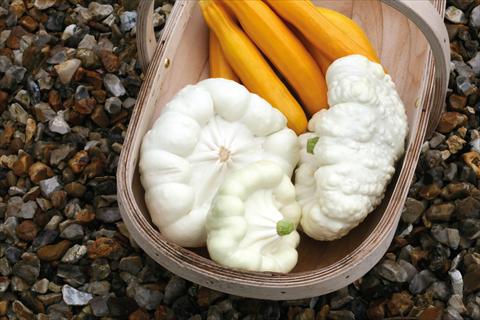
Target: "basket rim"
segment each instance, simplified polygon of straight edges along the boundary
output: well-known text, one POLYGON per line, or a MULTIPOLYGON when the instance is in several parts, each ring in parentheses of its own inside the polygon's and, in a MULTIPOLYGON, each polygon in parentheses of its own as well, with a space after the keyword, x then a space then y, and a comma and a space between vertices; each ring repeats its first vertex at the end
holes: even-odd
MULTIPOLYGON (((370 269, 379 261, 390 244, 395 231, 390 229, 391 225, 398 225, 401 210, 408 192, 408 187, 413 176, 428 125, 433 99, 439 79, 435 79, 431 54, 429 53, 428 63, 432 66, 426 69, 424 76, 427 82, 422 91, 422 100, 424 107, 412 131, 412 138, 405 152, 402 165, 399 171, 398 178, 385 211, 391 214, 383 214, 369 235, 353 250, 341 259, 328 266, 313 270, 291 273, 254 272, 234 269, 224 267, 207 258, 172 243, 165 239, 161 234, 144 216, 134 198, 131 182, 131 178, 138 163, 128 165, 127 157, 131 152, 136 135, 133 129, 137 127, 145 109, 145 101, 152 89, 152 81, 155 77, 156 68, 150 67, 147 72, 132 115, 118 165, 117 174, 118 203, 123 220, 126 224, 128 229, 133 228, 142 232, 131 233, 134 240, 156 261, 169 270, 187 279, 215 289, 219 289, 217 281, 221 281, 251 288, 289 289, 310 286, 316 286, 320 283, 342 275, 344 282, 339 283, 342 287, 345 281, 350 282, 363 275, 354 270, 359 263, 368 263, 370 269), (187 270, 196 274, 194 278, 187 270), (152 243, 157 244, 154 251, 152 243), (160 260, 161 255, 166 258, 160 260)), ((160 65, 164 52, 164 47, 155 51, 151 65, 160 65)), ((180 5, 175 5, 171 15, 189 5, 182 1, 180 5)), ((172 30, 165 28, 164 41, 172 34, 172 30)), ((229 288, 221 287, 221 291, 229 292, 229 288)))

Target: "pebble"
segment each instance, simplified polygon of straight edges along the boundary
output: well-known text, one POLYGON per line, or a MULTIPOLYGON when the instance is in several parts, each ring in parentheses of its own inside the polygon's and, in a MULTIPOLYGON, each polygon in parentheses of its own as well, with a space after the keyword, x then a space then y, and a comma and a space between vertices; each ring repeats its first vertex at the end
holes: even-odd
POLYGON ((162 300, 163 296, 159 286, 154 284, 148 284, 146 285, 139 285, 135 287, 135 293, 134 298, 136 302, 139 306, 148 310, 154 310, 162 300))
POLYGON ((120 28, 122 32, 126 32, 130 31, 135 27, 137 19, 137 15, 136 11, 124 11, 120 16, 121 25, 120 28))
POLYGON ((100 20, 106 17, 112 13, 113 12, 113 8, 112 6, 107 4, 103 5, 96 2, 91 2, 88 7, 89 10, 91 14, 95 19, 100 20))
POLYGON ((413 294, 417 294, 422 293, 426 290, 428 286, 433 283, 436 279, 432 272, 428 270, 422 270, 417 274, 415 275, 409 285, 409 291, 413 294))
POLYGON ((80 291, 68 285, 64 285, 62 289, 63 301, 68 305, 80 306, 88 304, 90 300, 92 300, 93 296, 89 293, 80 291))
POLYGON ((55 70, 57 73, 61 82, 66 85, 69 84, 72 79, 74 74, 80 66, 81 64, 81 60, 77 59, 74 58, 54 66, 55 70))
POLYGON ((15 314, 19 319, 26 320, 33 320, 36 318, 35 317, 32 311, 28 308, 21 302, 19 300, 15 300, 12 305, 12 309, 15 314))
POLYGON ((471 12, 470 15, 470 25, 477 28, 480 27, 480 6, 476 6, 471 12))
POLYGON ((104 208, 100 208, 96 210, 96 219, 97 219, 105 223, 113 223, 121 219, 121 217, 120 212, 118 207, 106 207, 104 208))
POLYGON ((454 129, 466 124, 468 118, 466 115, 456 112, 444 112, 441 117, 440 120, 437 130, 441 133, 446 134, 450 133, 454 129))
POLYGON ((92 259, 108 257, 113 259, 121 254, 122 249, 120 244, 115 239, 104 237, 100 237, 88 246, 88 256, 92 259))
MULTIPOLYGON (((53 174, 47 166, 41 163, 41 167, 44 168, 45 172, 47 172, 41 177, 46 177, 51 176, 51 178, 42 179, 39 181, 39 185, 42 193, 45 197, 49 197, 52 193, 62 188, 61 187, 61 186, 57 176, 52 176, 53 174)), ((33 180, 31 176, 32 182, 33 180)))
POLYGON ((184 279, 177 277, 172 277, 165 287, 163 301, 168 304, 172 303, 175 300, 181 296, 186 291, 187 287, 187 283, 184 279))
POLYGON ((378 265, 377 264, 376 270, 379 275, 388 280, 394 282, 405 282, 407 279, 408 275, 406 271, 397 263, 395 261, 389 260, 384 260, 384 262, 378 265))
POLYGON ((434 222, 448 222, 450 219, 452 215, 455 210, 455 205, 451 203, 445 203, 441 204, 435 204, 428 208, 425 214, 428 219, 434 222))
POLYGON ((51 132, 60 133, 58 134, 64 135, 70 132, 71 130, 69 124, 65 121, 64 117, 64 113, 63 111, 59 111, 54 118, 52 118, 49 122, 49 128, 51 132))
POLYGON ((75 245, 68 249, 66 253, 64 255, 61 260, 61 262, 73 264, 76 263, 86 255, 87 251, 87 247, 83 245, 75 244, 75 245))
POLYGON ((72 224, 68 226, 60 233, 60 237, 73 241, 82 239, 84 236, 84 231, 82 226, 78 224, 72 224))
POLYGON ((105 259, 95 259, 92 264, 91 267, 91 278, 96 281, 102 280, 107 278, 111 273, 110 265, 109 265, 107 260, 105 259))
POLYGON ((57 0, 35 0, 34 4, 35 8, 36 8, 40 10, 45 10, 55 5, 56 1, 57 0))
POLYGON ((116 75, 109 73, 104 76, 103 81, 105 87, 109 93, 116 97, 118 97, 122 96, 126 94, 126 92, 125 88, 120 80, 116 75))
POLYGON ((65 253, 69 248, 71 243, 67 240, 63 240, 53 245, 47 245, 40 248, 37 252, 39 258, 43 261, 52 261, 59 260, 65 253))
POLYGON ((107 301, 108 300, 103 297, 95 297, 89 301, 90 306, 92 310, 93 315, 97 317, 102 317, 108 315, 109 311, 108 304, 107 306, 107 301))
POLYGON ((141 257, 137 256, 129 256, 121 259, 119 263, 119 270, 123 271, 128 272, 131 274, 136 275, 140 272, 143 267, 143 263, 141 257))
POLYGON ((45 278, 42 279, 37 281, 36 281, 32 287, 32 291, 37 292, 35 293, 43 294, 47 293, 48 290, 49 280, 45 278))

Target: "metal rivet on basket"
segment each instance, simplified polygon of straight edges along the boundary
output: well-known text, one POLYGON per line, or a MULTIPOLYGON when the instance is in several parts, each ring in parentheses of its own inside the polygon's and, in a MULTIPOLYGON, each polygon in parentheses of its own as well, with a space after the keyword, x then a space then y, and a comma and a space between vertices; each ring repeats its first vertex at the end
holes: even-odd
POLYGON ((164 61, 164 67, 167 68, 170 66, 170 59, 168 58, 167 57, 164 61))
POLYGON ((418 108, 422 105, 419 104, 421 104, 421 100, 418 96, 417 99, 415 101, 415 107, 418 108))

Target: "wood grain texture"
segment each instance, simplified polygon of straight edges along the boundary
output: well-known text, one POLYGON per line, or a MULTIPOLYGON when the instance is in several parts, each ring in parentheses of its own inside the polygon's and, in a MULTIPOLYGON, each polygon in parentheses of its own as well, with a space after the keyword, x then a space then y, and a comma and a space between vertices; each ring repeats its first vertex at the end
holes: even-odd
MULTIPOLYGON (((439 114, 442 108, 438 101, 444 98, 444 90, 448 75, 438 71, 446 70, 445 59, 434 59, 430 48, 435 48, 436 58, 445 53, 438 37, 430 35, 424 36, 418 25, 422 25, 421 17, 432 13, 409 11, 423 1, 412 0, 404 9, 409 18, 396 10, 385 0, 387 4, 374 0, 363 1, 343 0, 316 1, 320 4, 351 16, 364 28, 379 52, 384 65, 396 83, 407 110, 410 131, 405 156, 397 165, 396 175, 390 183, 383 202, 362 224, 342 239, 330 242, 319 242, 303 237, 299 250, 299 264, 290 274, 246 272, 225 268, 209 260, 205 249, 192 251, 168 242, 151 223, 144 202, 144 192, 140 183, 137 165, 140 144, 145 133, 150 127, 164 105, 184 85, 194 83, 208 76, 208 32, 195 1, 185 1, 177 0, 148 68, 127 133, 117 172, 118 196, 122 216, 133 238, 151 257, 166 268, 184 278, 214 289, 241 296, 269 299, 296 299, 328 293, 349 284, 363 275, 375 265, 386 251, 394 235, 429 123, 431 115, 439 114), (433 65, 437 63, 437 73, 433 65)), ((434 7, 443 14, 445 0, 433 0, 434 7)), ((443 20, 437 16, 437 21, 426 21, 427 27, 436 29, 443 20)), ((137 36, 141 39, 146 33, 137 27, 137 36)), ((420 11, 432 7, 420 5, 420 11)), ((441 35, 444 29, 436 33, 441 35)))

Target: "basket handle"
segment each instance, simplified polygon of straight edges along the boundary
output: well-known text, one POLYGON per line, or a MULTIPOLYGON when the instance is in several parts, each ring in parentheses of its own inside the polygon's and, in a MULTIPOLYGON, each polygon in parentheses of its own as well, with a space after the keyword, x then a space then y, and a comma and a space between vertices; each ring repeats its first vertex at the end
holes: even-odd
MULTIPOLYGON (((425 111, 430 114, 426 135, 427 139, 434 132, 439 121, 442 112, 448 84, 449 74, 450 49, 448 35, 442 18, 437 11, 430 1, 426 0, 381 0, 381 1, 402 13, 410 19, 423 33, 430 45, 435 62, 435 92, 432 103, 427 105, 425 111)), ((138 7, 137 34, 136 38, 139 63, 143 71, 146 71, 157 46, 153 25, 153 10, 154 0, 141 0, 138 7)), ((431 0, 437 4, 445 5, 445 0, 431 0)), ((174 11, 177 6, 180 1, 177 0, 177 4, 174 5, 174 11)))

